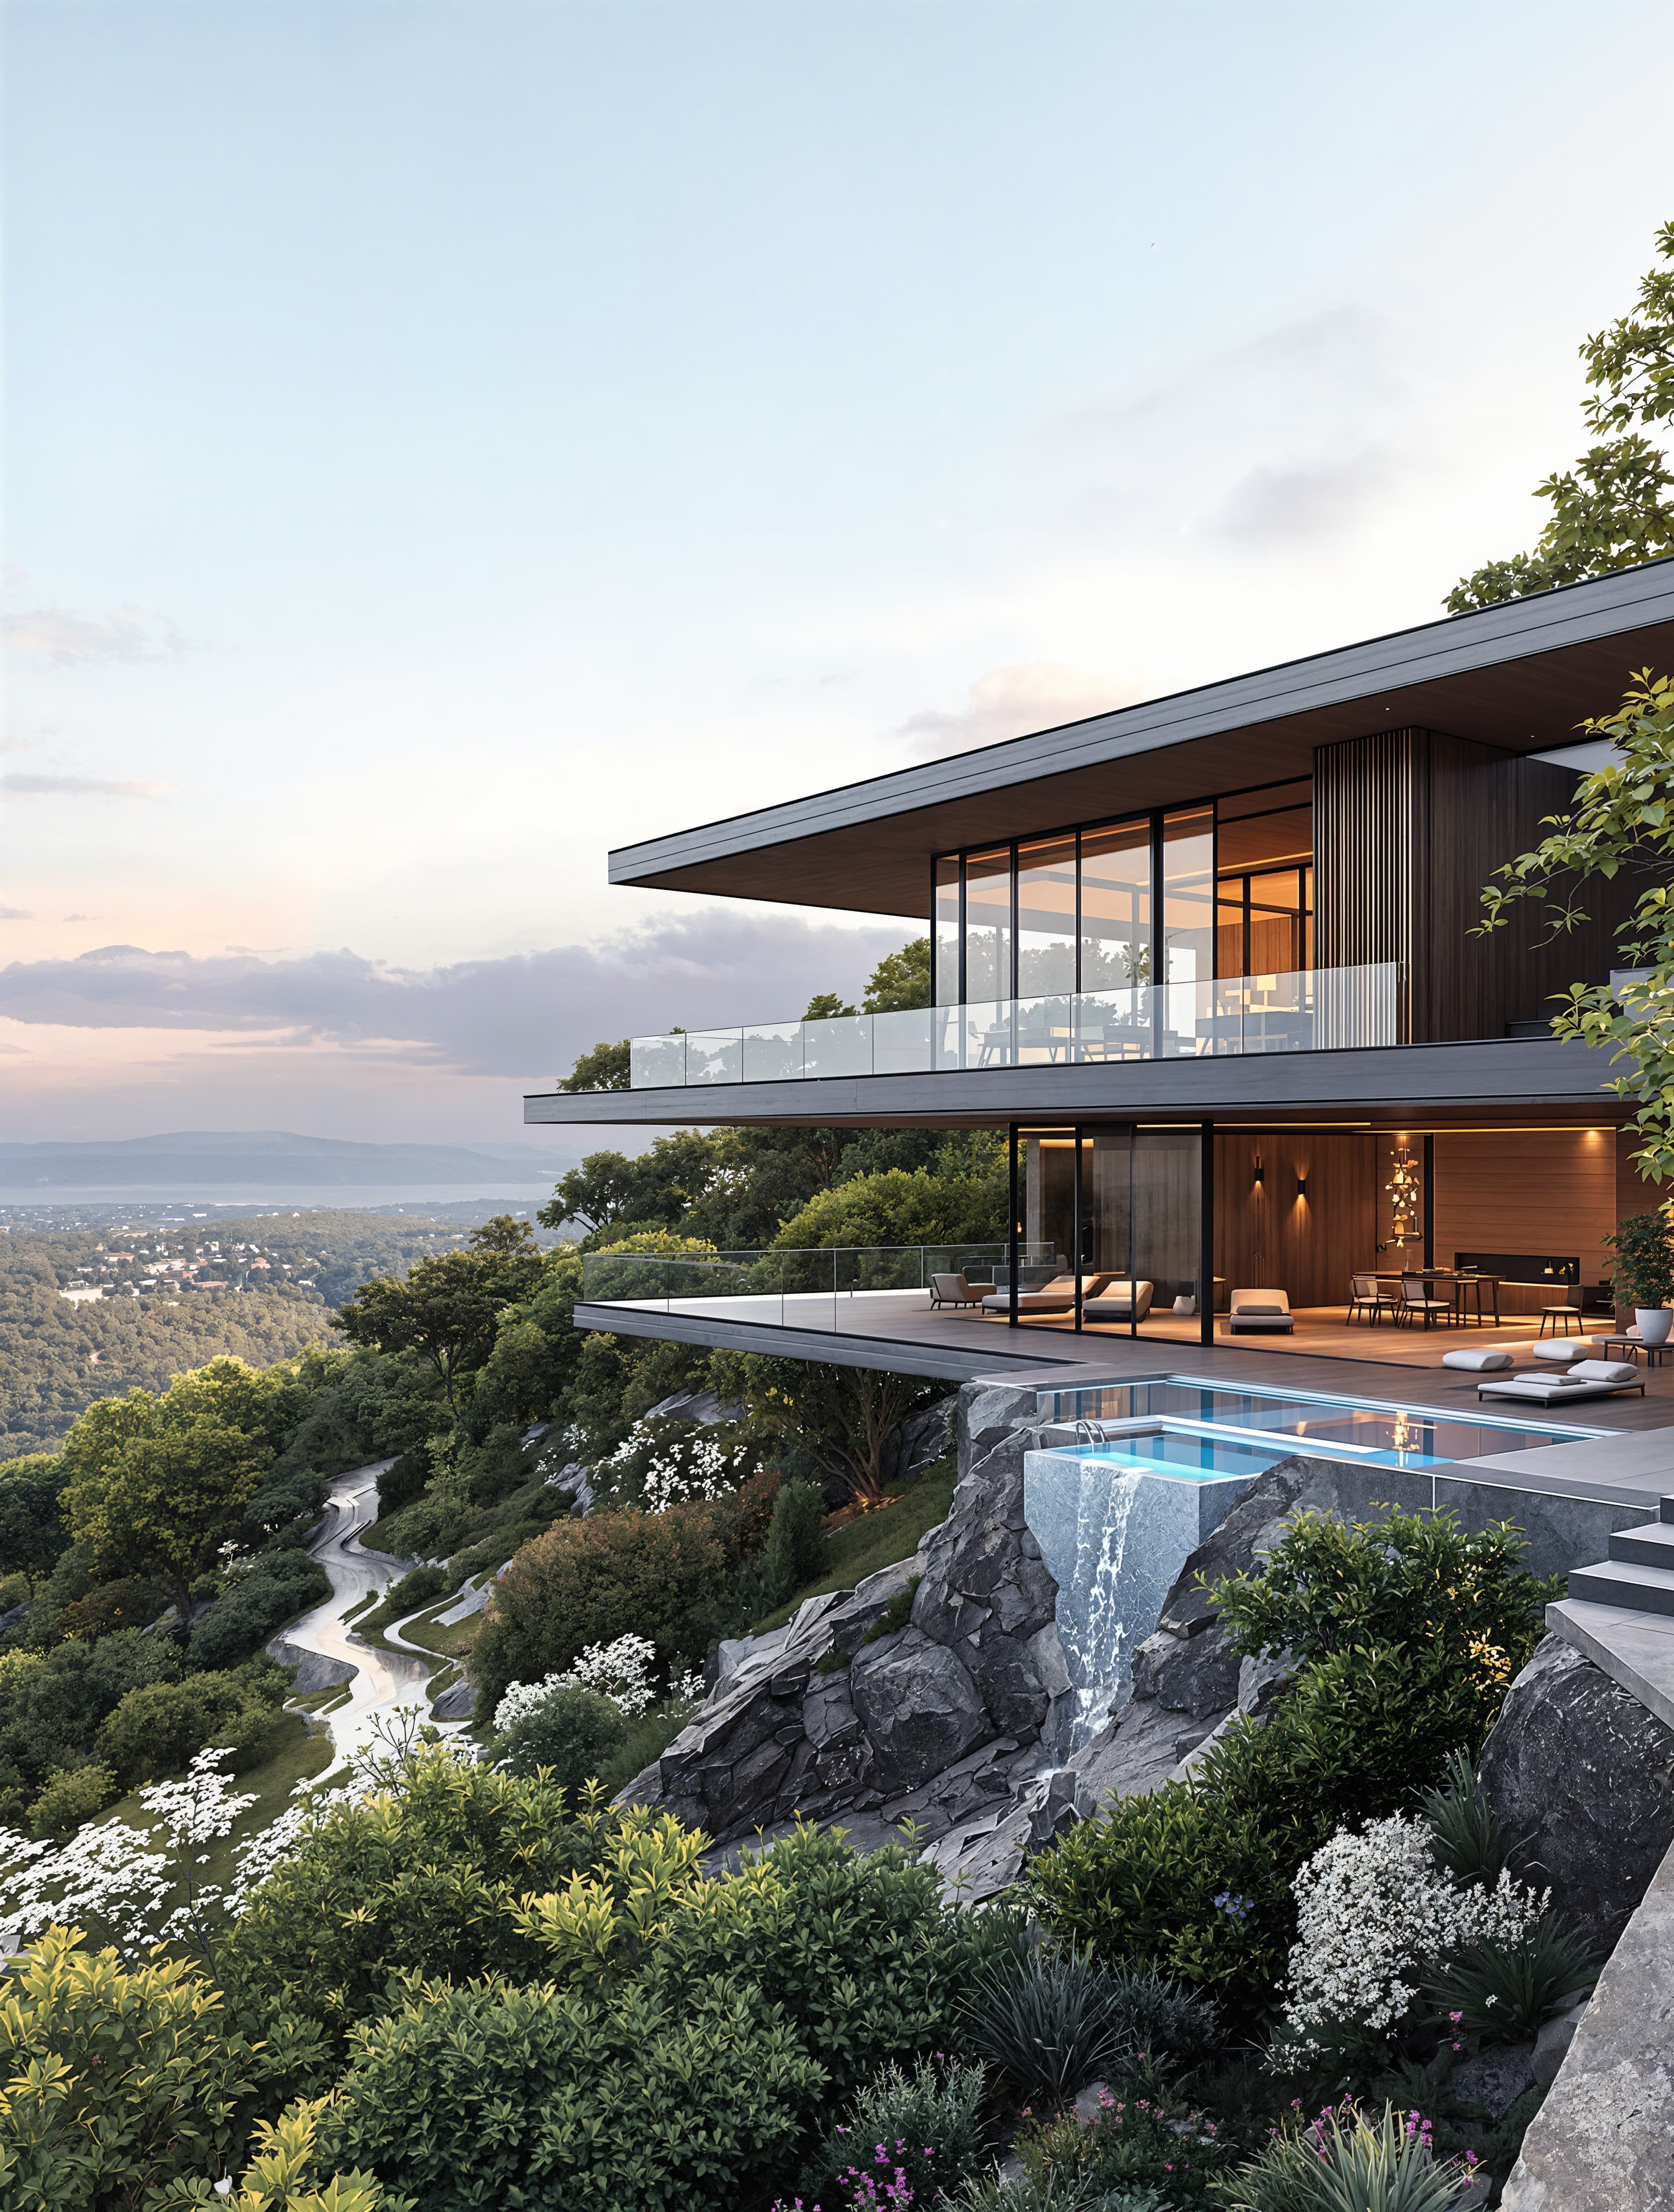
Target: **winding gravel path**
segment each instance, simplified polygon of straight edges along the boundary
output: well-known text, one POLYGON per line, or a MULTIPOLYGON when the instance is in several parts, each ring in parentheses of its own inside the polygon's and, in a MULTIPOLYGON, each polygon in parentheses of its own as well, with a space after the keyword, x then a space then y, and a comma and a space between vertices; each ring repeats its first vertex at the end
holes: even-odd
POLYGON ((369 1742, 374 1721, 405 1709, 429 1718, 429 1701, 426 1685, 440 1662, 432 1658, 407 1658, 362 1641, 343 1619, 370 1595, 379 1598, 411 1564, 361 1547, 358 1535, 377 1518, 377 1476, 391 1462, 384 1461, 337 1477, 328 1491, 326 1526, 309 1550, 332 1583, 332 1596, 284 1631, 283 1639, 293 1655, 307 1651, 355 1668, 347 1700, 321 1717, 330 1730, 338 1765, 369 1742))

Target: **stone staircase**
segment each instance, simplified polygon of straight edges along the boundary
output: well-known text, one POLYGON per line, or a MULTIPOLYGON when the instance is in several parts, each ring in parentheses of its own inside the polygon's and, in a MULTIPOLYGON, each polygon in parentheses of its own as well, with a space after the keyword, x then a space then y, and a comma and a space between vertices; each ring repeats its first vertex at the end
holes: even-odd
POLYGON ((1674 1494, 1660 1498, 1658 1519, 1617 1530, 1609 1537, 1607 1559, 1569 1572, 1567 1598, 1548 1607, 1547 1625, 1674 1728, 1674 1494))
POLYGON ((1631 1611, 1674 1616, 1674 1495, 1660 1498, 1659 1519, 1617 1531, 1609 1537, 1606 1560, 1572 1571, 1567 1579, 1570 1601, 1622 1607, 1631 1611))

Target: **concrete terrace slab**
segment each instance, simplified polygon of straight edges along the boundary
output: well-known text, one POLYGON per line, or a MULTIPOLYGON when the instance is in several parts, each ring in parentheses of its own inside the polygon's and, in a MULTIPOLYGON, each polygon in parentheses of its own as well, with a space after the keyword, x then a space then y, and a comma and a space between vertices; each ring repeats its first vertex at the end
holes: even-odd
POLYGON ((1548 1607, 1546 1626, 1593 1662, 1670 1727, 1674 1729, 1674 1618, 1568 1598, 1548 1607))

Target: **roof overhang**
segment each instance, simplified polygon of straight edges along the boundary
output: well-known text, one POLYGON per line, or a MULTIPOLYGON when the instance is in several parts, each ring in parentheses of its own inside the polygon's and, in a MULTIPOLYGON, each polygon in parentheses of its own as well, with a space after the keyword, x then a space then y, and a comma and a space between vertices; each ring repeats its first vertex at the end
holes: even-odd
POLYGON ((616 850, 609 856, 612 883, 904 915, 928 914, 928 861, 938 853, 1311 775, 1314 748, 1382 727, 1423 726, 1525 753, 1578 743, 1577 724, 1614 708, 1634 671, 1674 666, 1674 560, 1668 560, 1289 663, 616 850))

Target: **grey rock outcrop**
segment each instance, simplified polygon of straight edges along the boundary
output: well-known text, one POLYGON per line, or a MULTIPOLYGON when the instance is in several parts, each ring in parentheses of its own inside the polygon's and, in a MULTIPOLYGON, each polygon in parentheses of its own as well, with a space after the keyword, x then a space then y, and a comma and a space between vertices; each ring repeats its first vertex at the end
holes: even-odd
POLYGON ((1509 1862, 1517 1878, 1553 1891, 1553 1904, 1601 1954, 1611 1951, 1674 1840, 1674 1731, 1585 1656, 1555 1636, 1547 1636, 1514 1682, 1483 1749, 1480 1769, 1482 1789, 1500 1820, 1509 1862))
POLYGON ((1542 2106, 1529 2127, 1501 2198, 1503 2212, 1668 2212, 1674 2207, 1674 2144, 1670 2117, 1674 2112, 1674 1852, 1660 1866, 1604 1969, 1542 2106))
POLYGON ((293 1684, 293 1695, 305 1695, 350 1680, 358 1670, 353 1663, 301 1647, 281 1637, 268 1644, 267 1653, 281 1665, 295 1665, 298 1668, 293 1684))
POLYGON ((1040 1743, 1069 1686, 1054 1622, 1056 1587, 1023 1519, 1023 1453, 1032 1440, 1033 1390, 969 1385, 959 1395, 958 1431, 962 1474, 947 1520, 927 1535, 917 1555, 867 1579, 853 1590, 807 1601, 782 1640, 758 1639, 728 1653, 714 1693, 687 1728, 623 1796, 665 1807, 724 1842, 803 1816, 830 1821, 862 1814, 888 1824, 910 1818, 930 1838, 1011 1799, 1021 1773, 1041 1764, 1040 1743))

